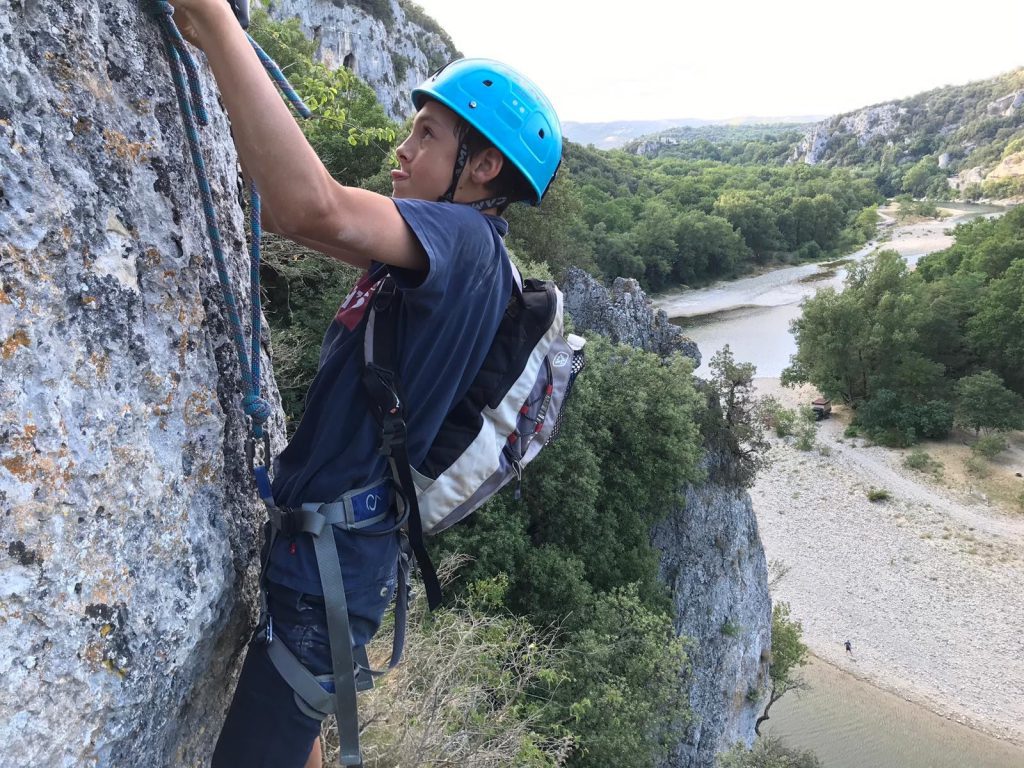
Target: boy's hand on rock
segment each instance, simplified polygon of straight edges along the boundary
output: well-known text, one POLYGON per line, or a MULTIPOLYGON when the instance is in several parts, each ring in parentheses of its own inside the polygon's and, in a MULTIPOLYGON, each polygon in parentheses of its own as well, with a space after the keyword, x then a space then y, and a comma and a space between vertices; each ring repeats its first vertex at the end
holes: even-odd
POLYGON ((203 49, 203 40, 206 34, 216 25, 224 23, 225 19, 235 24, 234 15, 230 5, 226 0, 168 0, 174 9, 173 19, 182 35, 187 41, 198 48, 203 49))

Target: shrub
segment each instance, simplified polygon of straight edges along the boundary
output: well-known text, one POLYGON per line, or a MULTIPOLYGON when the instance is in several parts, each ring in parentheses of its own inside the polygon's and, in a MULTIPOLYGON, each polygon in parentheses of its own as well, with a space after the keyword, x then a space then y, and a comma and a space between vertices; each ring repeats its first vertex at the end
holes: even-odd
POLYGON ((797 429, 797 435, 796 446, 799 450, 806 451, 812 450, 815 444, 816 432, 815 424, 812 422, 803 421, 797 429))
POLYGON ((858 427, 854 424, 850 424, 844 429, 843 436, 847 438, 857 438, 860 434, 858 427))
MULTIPOLYGON (((486 766, 518 765, 547 768, 563 765, 573 747, 571 735, 544 725, 544 702, 536 696, 537 690, 556 685, 564 676, 565 653, 556 648, 551 633, 539 632, 527 621, 504 612, 495 617, 489 596, 504 592, 508 582, 497 579, 478 583, 467 599, 428 615, 423 596, 415 597, 410 614, 403 662, 360 699, 366 765, 380 766, 452 764, 486 766)), ((337 736, 333 717, 324 725, 325 765, 330 765, 337 754, 337 736)), ((385 656, 390 652, 393 626, 387 623, 369 648, 372 656, 385 656)), ((442 572, 453 564, 442 562, 442 572)))
POLYGON ((724 636, 731 637, 738 637, 742 630, 742 626, 731 619, 727 619, 722 625, 721 632, 724 636))
POLYGON ((878 391, 858 408, 857 417, 858 423, 876 443, 893 447, 907 447, 922 438, 940 439, 947 436, 953 425, 953 406, 946 401, 934 400, 918 403, 908 401, 906 397, 894 391, 882 389, 878 391))
POLYGON ((920 448, 915 448, 910 454, 906 456, 903 463, 907 467, 922 472, 937 474, 941 473, 942 469, 941 463, 932 458, 927 452, 920 448))
POLYGON ((781 438, 793 434, 794 427, 797 415, 794 410, 785 408, 775 397, 766 396, 759 402, 759 410, 762 423, 767 427, 773 429, 776 435, 781 438))
POLYGON ((975 456, 980 456, 988 459, 992 459, 1009 448, 1009 443, 1006 436, 1001 433, 992 433, 981 437, 970 447, 975 456))
POLYGON ((768 737, 756 740, 751 750, 745 749, 741 743, 719 757, 719 768, 821 768, 822 764, 813 752, 785 746, 778 739, 768 737))
POLYGON ((886 501, 891 498, 890 492, 885 489, 877 488, 871 488, 867 493, 867 497, 870 501, 875 502, 886 501))
POLYGON ((968 458, 965 462, 965 469, 967 473, 975 477, 981 478, 986 477, 990 474, 990 469, 986 461, 980 456, 975 455, 968 458))

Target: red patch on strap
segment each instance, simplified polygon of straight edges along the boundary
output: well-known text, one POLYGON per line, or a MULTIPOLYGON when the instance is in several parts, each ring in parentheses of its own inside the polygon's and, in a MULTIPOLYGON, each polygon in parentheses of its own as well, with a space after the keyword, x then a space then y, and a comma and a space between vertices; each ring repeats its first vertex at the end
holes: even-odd
POLYGON ((342 303, 335 316, 335 320, 351 331, 360 323, 370 305, 379 282, 372 281, 369 273, 365 273, 342 303))

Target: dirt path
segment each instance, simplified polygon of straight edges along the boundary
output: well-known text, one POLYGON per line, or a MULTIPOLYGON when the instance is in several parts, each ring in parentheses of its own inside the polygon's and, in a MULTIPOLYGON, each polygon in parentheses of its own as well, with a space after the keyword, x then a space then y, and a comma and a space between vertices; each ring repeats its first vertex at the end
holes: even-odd
MULTIPOLYGON (((981 730, 1024 744, 1024 518, 1006 514, 963 491, 947 488, 902 465, 902 454, 842 437, 843 426, 837 419, 820 423, 815 451, 799 452, 789 441, 775 440, 773 445, 774 465, 760 476, 751 493, 768 559, 780 562, 789 570, 774 589, 775 598, 790 603, 794 616, 803 623, 805 640, 816 655, 864 680, 981 730), (892 497, 886 502, 870 502, 866 492, 883 487, 892 497), (849 638, 854 648, 853 657, 847 655, 842 644, 849 638)), ((761 379, 757 387, 792 406, 808 400, 809 393, 782 389, 776 379, 761 379)))

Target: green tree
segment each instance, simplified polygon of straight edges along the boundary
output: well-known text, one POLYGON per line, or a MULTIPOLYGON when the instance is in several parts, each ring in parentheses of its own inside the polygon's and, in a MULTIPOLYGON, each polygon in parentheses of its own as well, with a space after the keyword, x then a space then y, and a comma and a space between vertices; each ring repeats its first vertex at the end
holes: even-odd
POLYGON ((642 212, 640 221, 634 232, 634 241, 637 252, 644 264, 644 274, 640 276, 643 283, 649 290, 658 291, 665 287, 677 257, 676 228, 675 214, 668 206, 659 200, 653 200, 642 212))
POLYGON ((782 602, 773 604, 772 619, 772 655, 769 667, 770 688, 768 701, 761 715, 755 723, 755 733, 760 734, 760 725, 769 718, 770 707, 790 690, 799 689, 802 685, 795 672, 808 661, 808 648, 802 641, 802 624, 791 617, 789 604, 782 602))
POLYGON ((331 174, 342 183, 352 185, 376 172, 384 162, 389 160, 396 137, 396 125, 388 118, 371 88, 345 67, 332 69, 314 60, 316 43, 306 38, 296 18, 283 22, 274 21, 261 8, 253 11, 249 33, 279 65, 313 113, 313 118, 300 121, 300 126, 316 152, 331 174))
POLYGON ((1000 375, 1016 392, 1024 392, 1024 257, 1012 263, 1003 276, 992 280, 978 301, 976 314, 967 321, 968 339, 986 366, 1000 375))
POLYGON ((757 472, 769 464, 767 453, 769 445, 765 437, 761 402, 755 395, 755 389, 753 381, 756 369, 752 363, 737 363, 728 344, 721 349, 714 354, 709 363, 711 374, 710 385, 712 396, 722 415, 722 428, 714 441, 715 447, 726 450, 731 455, 734 479, 744 485, 752 484, 757 472))
POLYGON ((935 178, 941 176, 944 182, 945 175, 933 157, 924 157, 911 167, 904 175, 902 181, 903 189, 915 197, 925 197, 935 178))
POLYGON ((776 216, 766 199, 749 190, 726 190, 717 199, 714 206, 714 213, 726 219, 742 236, 746 244, 753 252, 756 260, 763 262, 770 251, 778 250, 783 239, 775 222, 776 216))
POLYGON ((960 425, 974 429, 977 436, 982 429, 995 430, 1011 430, 1024 428, 1024 398, 1012 391, 1006 388, 1001 378, 991 371, 983 371, 977 374, 961 378, 956 385, 957 402, 956 409, 956 420, 960 425))
POLYGON ((598 337, 588 340, 588 364, 578 380, 559 436, 527 469, 518 501, 511 488, 491 499, 483 509, 436 541, 445 551, 472 553, 473 561, 463 572, 470 583, 507 574, 508 588, 502 605, 539 627, 560 626, 561 645, 573 661, 567 671, 571 681, 545 695, 553 699, 552 719, 576 734, 583 750, 573 759, 575 765, 652 764, 659 751, 659 730, 666 717, 686 716, 679 676, 686 664, 672 632, 671 607, 658 576, 658 555, 650 540, 650 528, 678 502, 683 485, 702 476, 697 464, 702 451, 698 424, 702 403, 692 381, 692 361, 676 356, 665 362, 653 354, 610 344, 598 337))
POLYGON ((660 734, 680 732, 690 719, 686 686, 690 666, 684 641, 675 635, 671 619, 666 613, 650 610, 640 598, 635 584, 598 596, 591 605, 585 607, 584 628, 574 634, 565 651, 567 680, 552 693, 570 716, 578 747, 568 764, 590 768, 617 768, 621 766, 656 767, 668 754, 668 743, 658 738, 660 734))
POLYGON ((592 271, 596 267, 589 239, 580 236, 579 232, 584 228, 582 220, 582 203, 578 189, 567 174, 560 174, 546 193, 542 206, 531 206, 524 203, 514 204, 507 209, 505 216, 509 223, 508 246, 531 260, 546 263, 558 280, 562 279, 569 265, 592 271))
POLYGON ((871 239, 876 235, 879 218, 877 203, 863 209, 854 219, 854 226, 865 239, 871 239))
POLYGON ((680 283, 687 284, 717 277, 736 275, 749 260, 750 252, 742 238, 725 219, 698 211, 689 211, 681 214, 676 221, 675 240, 677 244, 677 252, 672 268, 672 275, 680 283))

